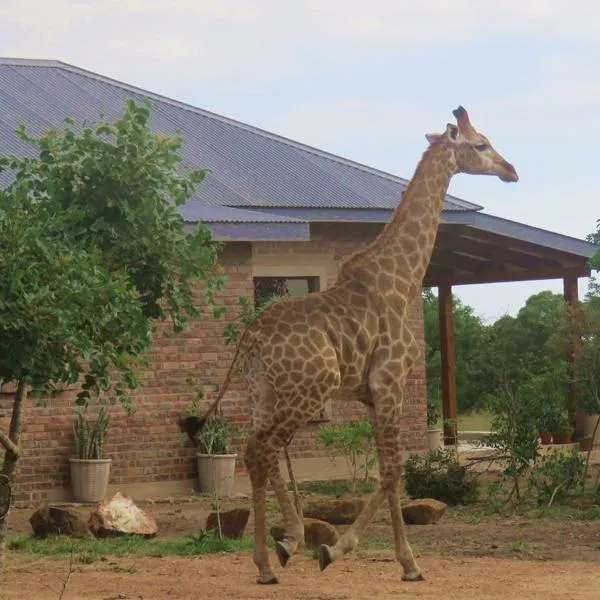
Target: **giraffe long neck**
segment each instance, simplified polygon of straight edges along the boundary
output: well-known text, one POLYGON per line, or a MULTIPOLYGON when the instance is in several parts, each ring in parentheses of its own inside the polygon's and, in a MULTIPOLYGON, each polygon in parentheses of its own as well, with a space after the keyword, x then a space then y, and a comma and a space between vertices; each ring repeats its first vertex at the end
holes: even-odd
POLYGON ((392 276, 394 280, 392 293, 412 296, 420 286, 427 269, 434 246, 444 200, 451 179, 456 169, 456 162, 453 153, 441 143, 436 143, 425 151, 391 219, 374 242, 349 260, 342 268, 339 279, 346 280, 356 276, 355 267, 363 267, 378 273, 378 288, 389 287, 383 284, 385 274, 392 276))
POLYGON ((425 152, 404 192, 403 196, 392 217, 381 234, 378 246, 382 249, 388 248, 393 256, 406 257, 409 267, 410 281, 420 284, 426 272, 434 246, 446 194, 452 177, 456 169, 456 163, 453 153, 441 144, 435 144, 425 152))

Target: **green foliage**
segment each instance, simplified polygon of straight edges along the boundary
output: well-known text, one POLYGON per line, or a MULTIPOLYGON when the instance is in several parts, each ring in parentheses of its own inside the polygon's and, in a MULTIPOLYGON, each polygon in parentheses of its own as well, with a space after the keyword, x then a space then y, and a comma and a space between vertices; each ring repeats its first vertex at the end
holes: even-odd
POLYGON ((193 556, 216 553, 246 551, 253 547, 253 538, 246 536, 240 539, 219 538, 213 531, 209 532, 172 539, 146 539, 139 536, 127 536, 92 539, 77 539, 66 536, 55 535, 39 538, 26 536, 9 539, 9 548, 14 551, 30 554, 60 558, 73 554, 76 561, 90 563, 108 556, 122 557, 127 556, 149 556, 153 557, 174 556, 193 556))
POLYGON ((538 442, 539 426, 539 420, 536 407, 528 402, 528 398, 523 394, 523 390, 515 387, 505 380, 504 387, 497 394, 488 396, 488 405, 493 414, 492 423, 493 432, 482 439, 481 443, 496 449, 506 464, 502 474, 513 481, 513 491, 520 500, 520 480, 530 466, 537 459, 539 448, 538 442))
POLYGON ((279 296, 273 296, 266 298, 260 299, 255 307, 251 298, 247 296, 242 296, 238 298, 239 310, 236 319, 230 322, 225 325, 223 333, 226 340, 226 344, 232 344, 237 342, 240 333, 240 329, 245 329, 250 326, 262 311, 270 304, 279 298, 279 296))
POLYGON ((75 448, 75 458, 84 459, 99 459, 103 458, 103 450, 107 434, 107 430, 109 419, 108 410, 105 406, 99 409, 95 422, 88 421, 83 411, 78 412, 73 428, 75 448))
POLYGON ((215 305, 214 294, 222 283, 217 266, 218 249, 204 225, 188 232, 179 210, 208 173, 206 169, 182 170, 180 152, 183 141, 179 136, 167 137, 153 133, 149 128, 150 106, 127 101, 122 117, 112 124, 102 119, 96 127, 67 120, 62 131, 48 130, 36 139, 22 125, 17 133, 21 140, 38 151, 31 157, 11 156, 0 158, 0 168, 9 169, 14 176, 12 183, 0 191, 0 330, 0 381, 24 380, 37 385, 52 382, 74 383, 85 374, 79 401, 84 405, 90 397, 111 393, 126 403, 128 390, 140 386, 136 373, 141 354, 152 345, 156 319, 165 319, 179 332, 189 317, 199 314, 191 296, 196 280, 202 284, 207 300, 218 316, 223 310, 215 305))
MULTIPOLYGON (((460 412, 480 407, 481 391, 480 384, 482 379, 481 370, 481 361, 477 359, 481 353, 485 328, 480 317, 474 315, 472 307, 466 305, 457 297, 453 295, 453 316, 456 359, 456 374, 458 405, 460 412)), ((427 370, 428 405, 428 425, 434 425, 441 415, 440 372, 441 368, 438 299, 430 288, 424 288, 423 293, 423 309, 426 349, 425 354, 427 370)))
MULTIPOLYGON (((298 490, 312 494, 319 494, 341 498, 353 492, 353 482, 348 480, 325 480, 323 481, 314 481, 302 482, 298 484, 298 490)), ((355 483, 354 492, 362 494, 369 494, 375 491, 376 483, 373 479, 368 480, 355 483)))
POLYGON ((317 432, 317 441, 333 454, 341 454, 347 461, 352 473, 351 491, 355 493, 357 484, 359 472, 363 471, 365 482, 368 478, 370 469, 375 465, 374 431, 370 422, 365 419, 320 427, 317 432))
POLYGON ((585 469, 585 459, 575 450, 569 453, 558 450, 553 451, 541 457, 530 473, 529 486, 535 495, 538 504, 550 505, 554 502, 560 503, 578 491, 583 481, 585 469))
POLYGON ((230 453, 229 443, 232 433, 228 424, 224 419, 216 416, 213 416, 208 418, 201 431, 196 436, 198 450, 200 453, 216 455, 224 455, 230 453))
POLYGON ((404 469, 404 476, 406 493, 412 498, 433 498, 451 505, 462 504, 470 504, 477 501, 478 493, 477 481, 473 478, 466 467, 460 464, 455 454, 444 450, 434 450, 422 455, 416 454, 411 454, 406 461, 404 469))

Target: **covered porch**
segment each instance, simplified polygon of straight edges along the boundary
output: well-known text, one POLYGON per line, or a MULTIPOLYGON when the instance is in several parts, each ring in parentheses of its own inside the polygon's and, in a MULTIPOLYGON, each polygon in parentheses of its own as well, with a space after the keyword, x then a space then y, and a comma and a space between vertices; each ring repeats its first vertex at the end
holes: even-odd
MULTIPOLYGON (((597 246, 584 241, 478 212, 477 211, 444 213, 437 237, 435 247, 423 286, 438 287, 440 341, 441 347, 441 385, 445 445, 456 444, 457 401, 456 366, 453 325, 452 296, 453 286, 475 284, 557 279, 562 279, 565 300, 570 306, 578 303, 578 278, 590 276, 589 258, 598 250, 597 246)), ((576 391, 573 385, 569 385, 565 401, 575 433, 575 440, 579 437, 577 428, 579 421, 576 417, 576 391)), ((575 347, 573 339, 572 349, 566 359, 572 364, 575 347)))

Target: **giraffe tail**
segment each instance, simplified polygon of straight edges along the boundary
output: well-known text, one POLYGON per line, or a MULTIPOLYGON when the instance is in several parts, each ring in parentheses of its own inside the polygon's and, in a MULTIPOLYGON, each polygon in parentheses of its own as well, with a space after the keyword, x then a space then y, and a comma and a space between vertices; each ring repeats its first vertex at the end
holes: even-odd
POLYGON ((195 443, 195 437, 203 428, 205 424, 212 414, 216 413, 217 409, 225 394, 234 375, 241 357, 250 346, 255 342, 255 338, 252 325, 245 329, 237 345, 235 353, 231 364, 224 381, 215 400, 210 405, 203 415, 199 416, 189 416, 179 419, 178 424, 181 431, 187 434, 191 441, 195 443))

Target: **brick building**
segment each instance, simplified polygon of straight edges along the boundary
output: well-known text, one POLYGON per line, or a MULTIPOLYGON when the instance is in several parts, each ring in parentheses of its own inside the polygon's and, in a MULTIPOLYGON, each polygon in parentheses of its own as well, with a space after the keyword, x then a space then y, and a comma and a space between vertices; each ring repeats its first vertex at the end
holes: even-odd
MULTIPOLYGON (((0 115, 0 154, 30 152, 11 132, 23 121, 33 133, 60 126, 66 116, 94 122, 101 113, 111 120, 120 116, 126 99, 151 100, 153 129, 168 135, 180 130, 185 138, 183 160, 195 167, 211 167, 212 173, 199 188, 199 194, 182 209, 187 222, 205 221, 217 239, 226 241, 221 259, 227 278, 219 301, 234 308, 240 296, 253 297, 256 284, 270 278, 287 281, 292 294, 327 288, 335 280, 341 261, 377 236, 400 198, 406 180, 226 118, 165 98, 63 63, 0 58, 0 101, 7 110, 0 115)), ((190 324, 190 330, 178 336, 158 339, 150 357, 150 366, 143 376, 144 387, 135 394, 136 413, 129 418, 118 406, 112 409, 106 455, 113 459, 110 483, 138 497, 189 490, 195 486, 194 451, 175 425, 178 417, 194 395, 187 379, 191 374, 210 396, 223 380, 233 355, 233 348, 226 345, 222 331, 228 317, 218 322, 206 317, 190 324)), ((453 284, 563 277, 571 282, 588 273, 587 259, 595 248, 587 243, 483 214, 482 207, 448 195, 434 255, 424 284, 439 286, 445 363, 444 378, 445 415, 451 417, 456 406, 453 398, 451 320, 448 299, 453 284)), ((15 498, 21 500, 68 498, 69 490, 68 456, 72 453, 73 390, 66 390, 50 398, 37 398, 27 407, 15 498)), ((416 367, 408 384, 403 439, 406 450, 423 450, 426 446, 426 398, 424 362, 416 367)), ((335 400, 318 420, 306 426, 293 440, 290 452, 296 461, 309 461, 318 470, 319 459, 326 460, 314 440, 314 429, 324 421, 337 422, 362 415, 361 405, 335 400)), ((249 411, 241 384, 233 382, 222 404, 226 417, 243 428, 248 423, 249 411)), ((6 427, 11 407, 10 388, 0 391, 0 427, 6 427)), ((424 340, 420 300, 411 311, 421 344, 424 340)))

